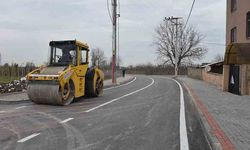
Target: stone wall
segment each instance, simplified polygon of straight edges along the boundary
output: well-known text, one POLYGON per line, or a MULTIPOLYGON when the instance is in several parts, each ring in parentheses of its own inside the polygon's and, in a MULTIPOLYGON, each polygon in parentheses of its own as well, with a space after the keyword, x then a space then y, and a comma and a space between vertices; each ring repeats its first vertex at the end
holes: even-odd
POLYGON ((217 86, 221 89, 222 89, 223 79, 223 74, 214 73, 208 72, 205 71, 205 68, 188 68, 188 77, 196 79, 203 80, 207 82, 217 86))
MULTIPOLYGON (((206 72, 205 69, 199 68, 188 68, 188 76, 192 78, 203 80, 214 85, 215 85, 224 91, 228 91, 229 82, 229 78, 230 66, 228 65, 224 65, 223 68, 223 74, 212 73, 210 72, 206 72)), ((240 82, 240 91, 241 95, 250 95, 250 65, 246 65, 240 65, 240 82)))
POLYGON ((247 82, 246 93, 248 95, 250 95, 250 65, 247 65, 247 67, 246 72, 247 70, 246 75, 246 81, 247 79, 246 84, 247 82))
MULTIPOLYGON (((239 79, 240 93, 242 95, 250 95, 250 65, 242 64, 244 65, 240 65, 239 79)), ((229 82, 229 78, 230 66, 228 65, 224 65, 223 68, 223 91, 228 91, 229 82)))
POLYGON ((204 69, 200 68, 188 68, 188 77, 196 79, 202 80, 202 70, 204 69))
POLYGON ((223 65, 223 83, 222 87, 223 91, 228 91, 229 81, 229 67, 230 69, 229 65, 223 65))
POLYGON ((203 80, 214 85, 215 85, 221 89, 222 89, 223 79, 223 74, 212 73, 210 72, 206 72, 204 68, 202 71, 202 76, 203 80))
POLYGON ((240 91, 241 95, 250 95, 250 65, 242 64, 244 65, 240 65, 240 91))

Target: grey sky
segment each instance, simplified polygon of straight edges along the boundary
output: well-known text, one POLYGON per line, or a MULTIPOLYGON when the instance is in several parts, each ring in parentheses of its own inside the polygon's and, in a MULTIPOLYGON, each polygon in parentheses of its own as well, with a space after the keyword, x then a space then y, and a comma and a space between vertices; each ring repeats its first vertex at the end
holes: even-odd
MULTIPOLYGON (((2 63, 7 62, 9 63, 14 62, 22 63, 28 61, 32 61, 36 64, 39 65, 46 61, 48 56, 48 42, 52 40, 72 39, 76 39, 87 42, 93 48, 98 47, 105 51, 106 56, 111 57, 111 23, 107 11, 106 0, 11 0, 5 1, 1 0, 0 11, 0 51, 2 55, 2 63)), ((182 16, 186 19, 193 0, 121 0, 120 36, 120 54, 125 65, 143 64, 148 62, 155 63, 156 59, 155 49, 152 45, 155 27, 163 20, 164 16, 182 16)), ((195 27, 205 36, 203 45, 208 48, 208 52, 202 61, 209 61, 217 54, 224 54, 225 46, 212 45, 206 43, 225 43, 225 25, 226 15, 225 11, 226 4, 225 0, 197 0, 194 9, 190 22, 195 27)))

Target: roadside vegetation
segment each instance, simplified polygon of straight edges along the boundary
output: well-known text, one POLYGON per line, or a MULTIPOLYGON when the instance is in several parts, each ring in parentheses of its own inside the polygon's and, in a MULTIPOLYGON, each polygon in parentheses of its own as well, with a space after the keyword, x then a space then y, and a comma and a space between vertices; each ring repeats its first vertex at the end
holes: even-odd
POLYGON ((3 83, 8 83, 14 80, 18 80, 20 78, 18 77, 12 77, 8 76, 10 77, 6 76, 0 76, 0 84, 3 83))
MULTIPOLYGON (((137 74, 154 75, 174 75, 174 67, 171 65, 155 65, 148 63, 149 64, 144 64, 133 66, 131 66, 127 67, 127 73, 132 74, 137 74)), ((179 67, 179 75, 187 75, 187 70, 188 66, 183 66, 179 67)))
POLYGON ((21 78, 26 76, 31 70, 35 69, 35 67, 34 63, 28 62, 23 66, 18 65, 20 64, 14 63, 10 64, 6 63, 2 66, 0 66, 0 83, 8 83, 14 80, 19 80, 21 78))

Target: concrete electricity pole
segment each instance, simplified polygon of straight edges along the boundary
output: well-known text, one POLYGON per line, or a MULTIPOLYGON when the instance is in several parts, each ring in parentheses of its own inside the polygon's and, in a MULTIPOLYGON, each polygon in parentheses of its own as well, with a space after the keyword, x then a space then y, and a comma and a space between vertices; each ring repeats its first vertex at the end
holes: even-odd
POLYGON ((117 42, 117 0, 112 0, 112 21, 113 21, 112 23, 113 27, 112 42, 112 83, 115 84, 116 84, 116 58, 117 42))
POLYGON ((165 17, 164 21, 169 21, 175 25, 175 35, 176 33, 175 37, 176 35, 175 48, 175 76, 179 75, 178 74, 178 60, 179 62, 178 55, 179 57, 178 48, 178 26, 182 24, 179 23, 179 19, 183 19, 180 17, 175 17, 171 16, 173 17, 165 17))

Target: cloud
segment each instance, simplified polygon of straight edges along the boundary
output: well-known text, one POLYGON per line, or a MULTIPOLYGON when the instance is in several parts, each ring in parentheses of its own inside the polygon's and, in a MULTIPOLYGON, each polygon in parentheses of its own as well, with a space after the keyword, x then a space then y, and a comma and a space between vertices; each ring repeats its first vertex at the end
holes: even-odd
MULTIPOLYGON (((0 9, 0 50, 4 62, 16 62, 21 63, 27 61, 33 61, 37 64, 41 64, 47 60, 48 48, 48 42, 51 40, 76 39, 88 42, 91 47, 99 47, 105 51, 107 57, 111 56, 111 46, 112 31, 111 22, 107 10, 106 1, 100 0, 21 0, 10 0, 1 2, 0 9)), ((125 65, 132 65, 145 63, 149 62, 154 63, 156 58, 155 49, 152 45, 155 27, 162 21, 165 16, 181 16, 185 19, 187 17, 191 4, 191 0, 145 0, 141 1, 129 0, 121 1, 120 36, 120 53, 125 65)), ((209 52, 206 58, 207 62, 217 53, 224 53, 224 47, 219 47, 215 45, 204 44, 210 42, 219 42, 224 43, 225 39, 225 4, 224 0, 213 0, 209 1, 197 1, 195 5, 194 10, 189 23, 197 28, 206 38, 203 45, 209 48, 209 52)))

